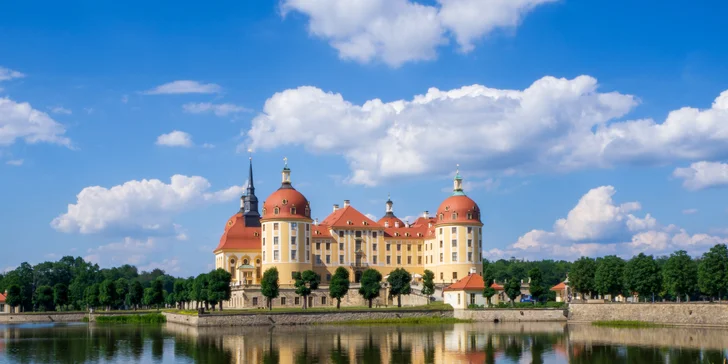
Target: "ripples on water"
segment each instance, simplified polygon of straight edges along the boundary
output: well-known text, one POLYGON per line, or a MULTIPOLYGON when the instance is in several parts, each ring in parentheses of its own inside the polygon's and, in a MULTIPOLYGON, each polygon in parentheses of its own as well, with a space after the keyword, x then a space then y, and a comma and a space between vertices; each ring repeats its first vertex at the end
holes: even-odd
POLYGON ((41 363, 80 363, 84 362, 105 363, 177 363, 181 362, 222 363, 536 363, 723 363, 728 345, 728 331, 715 329, 671 328, 647 329, 616 329, 555 323, 467 324, 431 326, 347 326, 196 328, 173 324, 157 326, 136 326, 69 324, 0 325, 0 362, 41 363))

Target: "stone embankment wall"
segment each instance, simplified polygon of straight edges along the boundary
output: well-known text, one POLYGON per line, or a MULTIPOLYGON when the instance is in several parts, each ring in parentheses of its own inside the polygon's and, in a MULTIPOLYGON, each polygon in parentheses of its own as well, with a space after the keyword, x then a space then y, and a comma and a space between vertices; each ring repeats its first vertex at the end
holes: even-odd
POLYGON ((725 335, 723 330, 714 328, 688 327, 683 327, 678 330, 673 327, 649 328, 620 328, 596 327, 587 323, 568 324, 567 332, 570 342, 574 343, 594 345, 598 344, 640 346, 707 349, 722 350, 728 347, 728 335, 725 335))
POLYGON ((471 320, 478 322, 566 322, 567 318, 563 309, 482 309, 480 310, 454 310, 454 317, 460 319, 471 320))
POLYGON ((41 323, 64 322, 80 322, 88 314, 81 312, 74 312, 70 313, 37 313, 15 314, 4 314, 0 315, 0 324, 25 323, 41 323))
POLYGON ((728 326, 728 305, 715 303, 625 303, 603 304, 573 304, 569 305, 569 322, 587 322, 621 320, 683 325, 712 326, 728 326))
POLYGON ((383 319, 426 317, 453 317, 453 311, 375 311, 371 312, 361 311, 342 311, 344 312, 279 313, 231 314, 214 314, 199 316, 165 313, 168 322, 202 327, 213 326, 260 326, 283 325, 304 325, 340 322, 356 320, 383 319))

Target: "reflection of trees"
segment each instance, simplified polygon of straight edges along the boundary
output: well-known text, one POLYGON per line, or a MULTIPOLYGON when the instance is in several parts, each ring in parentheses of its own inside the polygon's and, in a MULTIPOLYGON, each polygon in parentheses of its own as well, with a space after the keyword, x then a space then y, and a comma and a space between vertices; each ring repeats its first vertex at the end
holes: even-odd
MULTIPOLYGON (((265 364, 278 364, 280 361, 280 354, 278 350, 273 343, 273 330, 269 330, 269 342, 268 349, 263 353, 262 362, 265 364)), ((298 359, 296 362, 299 363, 298 359)))
POLYGON ((694 349, 684 349, 679 348, 675 349, 668 349, 668 363, 673 364, 699 363, 700 363, 700 357, 701 355, 700 350, 694 349))
POLYGON ((625 358, 621 355, 618 347, 614 346, 594 346, 587 348, 582 345, 576 345, 572 344, 572 349, 569 354, 570 358, 570 363, 575 364, 583 363, 584 364, 610 364, 618 362, 624 362, 625 358))
POLYGON ((507 343, 504 352, 505 356, 511 359, 516 362, 521 358, 523 350, 523 346, 520 337, 514 336, 508 336, 507 343))
POLYGON ((703 352, 703 363, 725 363, 725 359, 722 352, 717 350, 707 350, 703 352))
POLYGON ((494 364, 496 359, 495 360, 495 355, 497 351, 494 345, 493 344, 493 336, 494 335, 490 334, 487 336, 487 340, 485 348, 486 360, 484 361, 488 364, 494 364))
POLYGON ((627 347, 626 352, 626 363, 632 364, 651 363, 664 363, 665 361, 664 355, 659 348, 651 347, 627 347))
POLYGON ((356 355, 360 357, 363 364, 381 364, 381 358, 380 347, 374 343, 373 337, 372 333, 370 329, 366 345, 362 348, 361 355, 356 355))
POLYGON ((544 364, 543 358, 543 354, 546 349, 546 343, 544 339, 538 335, 534 335, 531 339, 531 364, 544 364))
POLYGON ((424 360, 425 364, 435 364, 435 351, 434 332, 428 331, 425 339, 424 356, 424 360))
POLYGON ((403 345, 402 338, 402 333, 398 328, 397 333, 397 346, 391 350, 391 354, 390 363, 412 363, 412 350, 410 345, 403 345))
POLYGON ((346 352, 342 349, 341 340, 341 335, 339 332, 336 337, 336 344, 335 348, 331 350, 330 358, 333 363, 340 364, 348 364, 349 362, 348 352, 346 352))
POLYGON ((162 335, 154 335, 151 339, 152 343, 151 344, 151 355, 153 360, 157 361, 161 361, 163 357, 164 345, 164 341, 162 335))
POLYGON ((313 352, 314 353, 309 353, 308 332, 304 332, 304 342, 303 349, 296 354, 295 359, 295 364, 306 364, 319 363, 319 359, 317 353, 313 352))

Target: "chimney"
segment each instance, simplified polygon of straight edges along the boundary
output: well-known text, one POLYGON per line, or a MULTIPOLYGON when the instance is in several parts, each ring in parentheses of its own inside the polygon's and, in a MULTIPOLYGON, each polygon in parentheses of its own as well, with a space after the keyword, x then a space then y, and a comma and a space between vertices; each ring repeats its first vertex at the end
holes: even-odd
POLYGON ((334 204, 333 207, 333 212, 335 212, 339 209, 339 205, 338 204, 334 204))
POLYGON ((422 217, 426 219, 429 218, 429 211, 424 211, 422 215, 422 217))
POLYGON ((346 207, 350 206, 350 200, 344 200, 344 202, 343 206, 346 207))
POLYGON ((317 217, 314 222, 314 225, 319 225, 319 221, 317 217))
POLYGON ((471 267, 469 271, 470 274, 475 274, 477 271, 475 267, 471 267))

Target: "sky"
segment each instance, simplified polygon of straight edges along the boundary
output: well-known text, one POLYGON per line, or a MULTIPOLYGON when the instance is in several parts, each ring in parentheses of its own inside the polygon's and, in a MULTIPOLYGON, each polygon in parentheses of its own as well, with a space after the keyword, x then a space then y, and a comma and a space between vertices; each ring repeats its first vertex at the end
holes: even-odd
POLYGON ((724 20, 728 2, 710 1, 439 0, 433 1, 399 0, 159 1, 158 2, 28 1, 4 3, 0 18, 0 271, 70 255, 80 256, 106 267, 130 263, 145 270, 160 268, 174 275, 194 275, 214 267, 214 253, 228 218, 238 211, 250 154, 254 163, 256 192, 261 201, 279 187, 284 158, 288 159, 293 185, 310 200, 313 216, 322 220, 346 198, 363 213, 381 218, 390 193, 396 215, 411 222, 425 210, 432 214, 449 194, 458 164, 466 192, 482 209, 485 258, 563 259, 614 254, 628 258, 641 252, 662 256, 681 249, 698 256, 717 243, 728 243, 728 53, 724 20))

